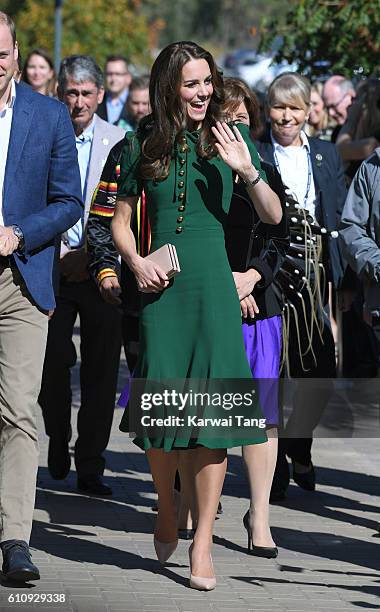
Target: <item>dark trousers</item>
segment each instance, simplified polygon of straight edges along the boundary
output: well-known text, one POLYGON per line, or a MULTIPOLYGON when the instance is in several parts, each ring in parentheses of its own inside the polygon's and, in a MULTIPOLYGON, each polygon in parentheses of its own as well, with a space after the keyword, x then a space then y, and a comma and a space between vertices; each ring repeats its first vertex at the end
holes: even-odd
MULTIPOLYGON (((292 378, 298 379, 292 401, 292 412, 284 430, 279 430, 279 440, 278 457, 273 484, 274 488, 285 489, 289 483, 289 473, 286 459, 286 455, 293 460, 307 467, 311 461, 312 436, 314 428, 317 426, 333 392, 332 378, 336 378, 335 351, 334 341, 327 314, 323 311, 324 326, 321 338, 314 328, 312 346, 315 357, 315 362, 310 351, 304 358, 303 363, 306 372, 302 367, 295 329, 291 326, 289 332, 289 356, 290 374, 292 378)), ((301 347, 308 336, 300 320, 301 347)))
POLYGON ((138 359, 139 345, 139 317, 135 315, 131 315, 123 312, 122 321, 122 334, 124 351, 129 371, 133 373, 138 359))
POLYGON ((134 275, 127 265, 122 260, 121 269, 122 307, 123 312, 122 319, 122 336, 125 355, 129 371, 133 373, 138 359, 139 347, 139 316, 141 305, 141 294, 138 290, 136 281, 134 275))
POLYGON ((77 420, 78 436, 75 446, 75 462, 78 475, 100 475, 104 472, 105 461, 102 455, 108 443, 112 424, 121 346, 121 314, 115 306, 108 304, 102 299, 92 279, 78 283, 61 283, 56 309, 50 322, 41 389, 39 401, 42 408, 47 436, 68 438, 70 427, 72 394, 70 369, 75 365, 77 357, 75 347, 72 338, 77 314, 80 319, 80 344, 81 360, 80 375, 81 403, 77 420))
POLYGON ((374 330, 363 319, 363 306, 364 300, 360 294, 356 298, 349 311, 342 313, 343 358, 343 376, 347 378, 369 378, 377 376, 378 366, 378 348, 374 330))

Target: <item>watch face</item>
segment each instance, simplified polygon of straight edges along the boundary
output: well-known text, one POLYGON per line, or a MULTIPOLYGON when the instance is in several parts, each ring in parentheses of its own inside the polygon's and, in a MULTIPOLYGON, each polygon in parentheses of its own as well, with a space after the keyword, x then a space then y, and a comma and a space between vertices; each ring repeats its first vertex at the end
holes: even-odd
POLYGON ((18 238, 19 242, 19 246, 22 246, 24 239, 23 233, 21 229, 17 226, 13 226, 13 231, 16 237, 18 238))

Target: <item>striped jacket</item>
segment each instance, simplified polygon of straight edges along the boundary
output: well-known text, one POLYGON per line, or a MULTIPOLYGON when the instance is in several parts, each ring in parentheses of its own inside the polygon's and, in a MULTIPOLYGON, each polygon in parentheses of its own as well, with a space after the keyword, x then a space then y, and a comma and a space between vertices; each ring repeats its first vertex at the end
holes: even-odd
MULTIPOLYGON (((120 264, 119 254, 113 242, 111 232, 111 223, 115 209, 117 194, 117 180, 120 174, 120 161, 124 142, 124 138, 112 148, 109 154, 99 182, 93 196, 87 225, 86 244, 88 255, 90 273, 96 282, 100 283, 103 278, 113 276, 121 276, 122 284, 123 302, 129 312, 138 310, 138 302, 137 287, 133 275, 124 263, 120 264)), ((135 236, 139 254, 143 257, 149 253, 150 231, 144 193, 138 204, 132 227, 135 236)))

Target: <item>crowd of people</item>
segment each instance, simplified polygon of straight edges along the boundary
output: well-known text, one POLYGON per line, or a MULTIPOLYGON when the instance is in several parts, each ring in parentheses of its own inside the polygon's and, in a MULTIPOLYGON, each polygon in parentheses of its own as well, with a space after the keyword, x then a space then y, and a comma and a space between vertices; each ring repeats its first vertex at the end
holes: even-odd
MULTIPOLYGON (((0 518, 4 576, 22 582, 40 578, 29 551, 38 461, 36 411, 41 407, 49 442, 48 467, 53 479, 65 479, 71 468, 71 370, 77 358, 73 335, 78 316, 80 328, 80 404, 74 453, 78 491, 108 497, 113 491, 104 480, 105 456, 112 425, 122 343, 131 378, 119 402, 126 408, 119 429, 130 432, 136 393, 176 379, 184 390, 189 379, 201 390, 231 391, 234 385, 255 382, 257 391, 253 403, 240 405, 251 426, 213 429, 203 423, 219 414, 210 403, 202 407, 202 423, 195 428, 178 426, 140 427, 133 442, 146 453, 158 498, 154 545, 159 562, 165 563, 175 551, 180 537, 192 540, 189 550, 190 586, 203 591, 217 586, 211 557, 214 516, 222 511, 221 498, 229 448, 242 447, 251 502, 242 520, 247 533, 249 554, 274 559, 279 554, 270 530, 269 503, 285 499, 290 478, 306 491, 314 491, 317 481, 312 458, 313 432, 332 396, 337 370, 349 377, 377 375, 380 334, 380 161, 380 84, 373 78, 354 84, 343 75, 332 75, 324 82, 312 82, 294 71, 281 74, 270 84, 265 101, 265 118, 256 94, 239 78, 224 78, 211 54, 193 42, 175 42, 160 52, 149 74, 132 77, 126 57, 109 56, 103 71, 91 56, 73 55, 63 59, 57 76, 49 55, 42 49, 32 49, 21 66, 14 22, 0 11, 0 518), (283 420, 280 376, 297 379, 287 423, 283 420), (179 261, 176 274, 153 254, 165 251, 169 243, 179 261)), ((150 413, 154 420, 174 413, 160 406, 150 413)))

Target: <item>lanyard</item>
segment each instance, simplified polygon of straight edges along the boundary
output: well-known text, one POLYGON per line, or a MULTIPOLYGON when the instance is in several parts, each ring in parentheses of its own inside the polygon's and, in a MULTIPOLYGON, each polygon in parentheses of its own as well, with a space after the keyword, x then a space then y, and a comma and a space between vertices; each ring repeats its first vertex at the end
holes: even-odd
MULTIPOLYGON (((303 205, 305 209, 306 207, 307 201, 309 196, 311 185, 312 173, 312 169, 311 158, 309 149, 306 147, 308 167, 307 185, 303 205)), ((276 152, 275 145, 273 145, 273 155, 276 168, 278 171, 281 176, 280 164, 279 166, 279 163, 278 158, 276 152)))

